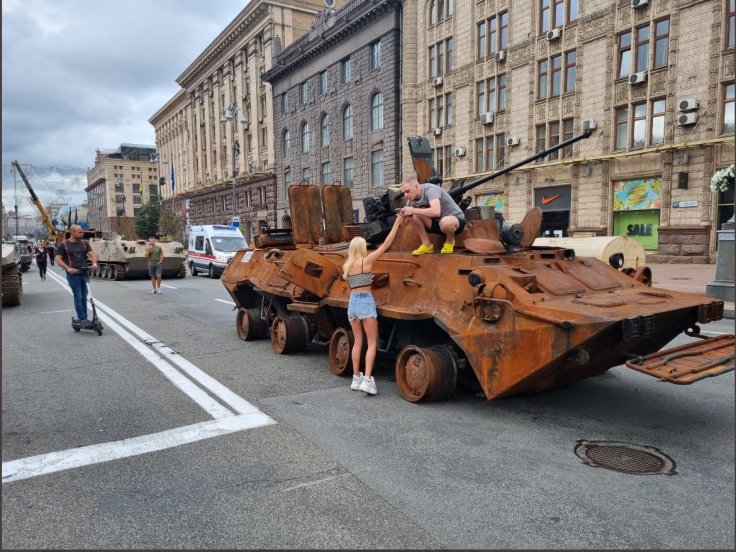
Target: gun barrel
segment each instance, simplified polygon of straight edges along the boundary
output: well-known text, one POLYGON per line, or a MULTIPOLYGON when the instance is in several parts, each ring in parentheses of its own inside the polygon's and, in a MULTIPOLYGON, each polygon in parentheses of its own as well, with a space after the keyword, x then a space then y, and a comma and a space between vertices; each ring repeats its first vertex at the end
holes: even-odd
POLYGON ((560 143, 538 152, 535 154, 516 163, 503 168, 489 175, 484 176, 480 178, 463 185, 458 188, 448 191, 456 202, 460 201, 466 192, 482 184, 505 174, 522 166, 568 146, 578 141, 590 137, 593 131, 587 130, 581 134, 570 138, 560 143))

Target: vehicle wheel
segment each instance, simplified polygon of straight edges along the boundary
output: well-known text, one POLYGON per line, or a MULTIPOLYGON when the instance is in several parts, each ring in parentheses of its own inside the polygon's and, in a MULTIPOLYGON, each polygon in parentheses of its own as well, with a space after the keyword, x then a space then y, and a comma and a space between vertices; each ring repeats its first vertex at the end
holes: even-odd
POLYGON ((218 277, 217 271, 213 265, 209 265, 208 270, 208 277, 211 279, 217 279, 218 277))
POLYGON ((274 320, 271 329, 271 339, 273 350, 278 354, 286 354, 303 351, 306 347, 309 333, 308 325, 306 320, 302 315, 297 316, 279 315, 274 320))
POLYGON ((396 359, 395 370, 396 381, 403 398, 410 402, 418 402, 424 400, 444 400, 449 398, 454 394, 457 378, 457 368, 451 353, 445 346, 435 346, 428 348, 423 348, 412 345, 408 345, 402 349, 396 359))
POLYGON ((102 328, 101 324, 97 324, 99 325, 96 325, 95 329, 99 337, 100 335, 101 337, 103 328, 102 328))
POLYGON ((73 326, 74 331, 78 333, 78 331, 79 333, 81 328, 80 327, 73 326))
POLYGON ((236 328, 239 338, 244 341, 250 341, 265 338, 268 334, 268 326, 266 320, 260 319, 260 308, 242 309, 238 310, 236 318, 236 328))
POLYGON ((340 376, 347 375, 352 373, 352 361, 351 354, 354 342, 354 337, 353 332, 342 327, 338 327, 333 332, 330 338, 328 349, 329 368, 332 373, 340 376))
POLYGON ((191 262, 190 265, 190 272, 192 276, 197 276, 198 272, 198 270, 195 266, 193 262, 191 262))

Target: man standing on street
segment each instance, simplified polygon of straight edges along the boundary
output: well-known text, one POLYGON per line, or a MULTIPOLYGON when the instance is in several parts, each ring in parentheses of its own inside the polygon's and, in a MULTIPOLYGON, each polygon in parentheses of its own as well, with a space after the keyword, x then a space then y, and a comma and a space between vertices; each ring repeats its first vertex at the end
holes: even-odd
POLYGON ((83 327, 91 326, 91 322, 87 318, 87 300, 88 290, 86 280, 87 258, 91 261, 93 270, 97 268, 97 260, 96 255, 87 241, 83 239, 84 231, 79 225, 72 225, 70 229, 70 236, 68 240, 64 240, 56 249, 56 262, 66 273, 68 283, 73 293, 74 299, 74 304, 79 323, 83 327))
POLYGON ((162 275, 162 263, 164 259, 164 254, 162 248, 157 244, 155 236, 151 236, 149 239, 149 246, 146 250, 145 255, 148 259, 148 264, 149 276, 151 277, 152 291, 149 293, 156 294, 154 293, 160 294, 162 290, 160 290, 162 275))

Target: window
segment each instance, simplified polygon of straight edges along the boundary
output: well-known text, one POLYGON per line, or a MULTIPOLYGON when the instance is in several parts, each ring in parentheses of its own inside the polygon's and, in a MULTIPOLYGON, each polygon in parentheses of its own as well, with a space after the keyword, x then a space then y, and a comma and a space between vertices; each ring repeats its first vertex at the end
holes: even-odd
POLYGON ((618 58, 619 66, 618 77, 620 78, 628 75, 632 72, 630 71, 631 63, 631 32, 627 31, 619 35, 618 44, 618 58))
POLYGON ((302 182, 306 183, 310 183, 311 181, 311 168, 307 167, 302 169, 302 182))
MULTIPOLYGON (((657 68, 667 66, 668 62, 669 36, 669 19, 666 19, 655 22, 655 45, 654 68, 657 68)), ((733 4, 736 0, 731 0, 733 4)))
POLYGON ((543 60, 538 62, 538 98, 543 99, 547 97, 548 93, 548 60, 543 60))
POLYGON ((382 149, 371 153, 371 185, 375 187, 384 185, 384 153, 382 149))
POLYGON ((351 82, 351 62, 350 58, 345 58, 341 63, 341 68, 342 82, 345 84, 351 82))
POLYGON ((486 56, 487 49, 486 34, 486 22, 482 20, 477 26, 478 33, 477 52, 477 57, 482 58, 486 56))
POLYGON ((372 70, 380 68, 381 62, 381 42, 377 41, 370 45, 370 69, 372 70))
POLYGON ((476 139, 475 144, 475 168, 476 172, 489 171, 493 171, 503 167, 505 162, 505 134, 496 134, 498 135, 476 139))
POLYGON ((549 59, 539 61, 537 66, 538 70, 537 82, 538 94, 538 99, 544 99, 548 97, 559 96, 562 91, 567 92, 575 91, 576 69, 576 50, 572 50, 563 54, 558 54, 553 56, 549 59))
POLYGON ((327 94, 328 88, 328 86, 327 71, 322 71, 319 75, 319 89, 320 95, 324 95, 327 94))
POLYGON ((324 162, 321 166, 321 184, 329 184, 331 181, 331 166, 329 162, 324 162))
POLYGON ((321 147, 326 147, 330 145, 330 128, 329 117, 327 114, 323 114, 321 121, 321 147))
POLYGON ((483 171, 483 139, 477 139, 475 142, 475 152, 474 159, 475 163, 474 165, 476 174, 483 171))
POLYGON ((158 196, 158 185, 156 184, 152 184, 150 185, 149 186, 149 195, 152 196, 158 196))
POLYGON ((282 94, 281 101, 281 108, 282 114, 284 114, 288 113, 289 106, 288 99, 288 92, 286 92, 282 94))
POLYGON ((723 91, 724 101, 723 132, 725 134, 730 133, 734 133, 736 124, 735 115, 736 115, 735 110, 736 100, 735 95, 736 89, 736 85, 732 84, 724 85, 723 91))
MULTIPOLYGON (((549 133, 549 146, 550 148, 560 143, 560 123, 556 121, 548 123, 549 133)), ((549 161, 559 159, 559 150, 550 153, 547 157, 549 161)))
POLYGON ((648 67, 649 43, 650 38, 649 27, 648 25, 636 28, 636 60, 635 62, 636 72, 645 71, 648 67))
POLYGON ((290 134, 289 130, 284 130, 282 137, 282 148, 283 156, 285 159, 290 157, 291 151, 291 147, 290 134))
POLYGON ((485 81, 480 81, 482 82, 477 83, 478 110, 478 116, 486 112, 486 100, 485 85, 485 81))
MULTIPOLYGON (((538 153, 542 151, 546 148, 546 125, 538 125, 536 128, 536 152, 538 153)), ((540 163, 543 162, 544 158, 540 158, 536 161, 540 163)))
POLYGON ((645 147, 646 143, 646 103, 641 103, 632 105, 633 109, 633 148, 645 147))
POLYGON ((508 40, 508 12, 503 12, 477 24, 478 34, 478 57, 481 58, 494 55, 497 51, 506 49, 508 40))
POLYGON ((437 126, 436 121, 436 99, 432 98, 428 100, 429 116, 429 125, 431 129, 437 126))
POLYGON ((343 184, 349 188, 352 188, 354 184, 354 160, 352 157, 344 158, 343 169, 343 184))
POLYGON ((448 146, 437 147, 436 149, 432 150, 433 158, 433 164, 440 176, 446 177, 452 174, 452 146, 448 146))
POLYGON ((429 47, 429 72, 430 78, 443 75, 448 71, 452 69, 454 64, 454 39, 451 37, 429 47))
MULTIPOLYGON (((573 137, 574 125, 574 119, 567 119, 563 121, 563 142, 573 137)), ((565 147, 563 151, 563 157, 567 158, 572 157, 573 151, 573 146, 572 144, 565 147)))
POLYGON ((725 48, 733 48, 736 44, 736 0, 729 0, 728 3, 726 19, 726 34, 725 32, 726 41, 725 48))
POLYGON ((454 0, 432 0, 430 7, 430 24, 435 24, 453 15, 454 11, 454 0))
POLYGON ((477 87, 478 93, 478 102, 479 114, 490 112, 501 111, 506 108, 506 93, 507 83, 505 74, 501 74, 490 78, 484 82, 478 83, 477 87))
POLYGON ((560 94, 561 86, 561 75, 562 55, 556 55, 551 57, 551 91, 550 96, 557 96, 560 94))
POLYGON ((288 168, 284 170, 284 191, 287 195, 288 193, 288 189, 292 182, 291 179, 291 173, 290 168, 288 168))
POLYGON ((308 100, 308 89, 307 84, 308 83, 304 82, 299 85, 300 99, 300 101, 302 105, 307 104, 308 100))
POLYGON ((633 72, 639 72, 647 70, 651 67, 656 68, 668 66, 669 34, 669 19, 662 19, 654 23, 654 34, 653 38, 649 24, 635 28, 634 30, 621 33, 618 38, 618 79, 629 75, 633 72), (653 59, 650 65, 649 54, 652 47, 654 51, 653 59), (633 54, 632 51, 632 32, 635 41, 633 54))
POLYGON ((133 183, 132 186, 132 190, 134 194, 141 194, 141 184, 139 183, 133 183))
POLYGON ((449 93, 445 95, 446 113, 446 125, 452 125, 454 116, 453 107, 453 93, 449 93))
POLYGON ((498 84, 498 110, 500 111, 505 110, 506 106, 506 88, 507 90, 506 81, 506 75, 502 74, 497 76, 498 84))
POLYGON ((349 103, 343 110, 343 140, 351 140, 353 137, 353 121, 352 108, 349 103))
POLYGON ((615 123, 616 127, 615 134, 615 150, 621 150, 628 148, 628 108, 626 107, 616 109, 615 123))
POLYGON ((138 217, 140 210, 140 208, 134 208, 133 211, 133 215, 134 217, 138 217))
POLYGON ((383 110, 384 106, 382 93, 378 92, 371 97, 371 131, 380 130, 384 128, 384 114, 383 110))
POLYGON ((301 130, 301 145, 303 153, 308 153, 310 150, 310 142, 309 123, 303 123, 301 130))
POLYGON ((579 8, 579 0, 540 0, 539 7, 540 34, 549 30, 577 20, 579 8))
POLYGON ((123 194, 124 192, 124 183, 122 182, 116 182, 115 187, 115 193, 118 194, 123 194))
POLYGON ((652 145, 664 143, 664 131, 665 109, 665 100, 663 99, 652 101, 651 118, 650 142, 652 145))
POLYGON ((576 79, 576 50, 573 50, 565 54, 565 67, 564 90, 566 92, 574 91, 576 87, 575 83, 576 79))

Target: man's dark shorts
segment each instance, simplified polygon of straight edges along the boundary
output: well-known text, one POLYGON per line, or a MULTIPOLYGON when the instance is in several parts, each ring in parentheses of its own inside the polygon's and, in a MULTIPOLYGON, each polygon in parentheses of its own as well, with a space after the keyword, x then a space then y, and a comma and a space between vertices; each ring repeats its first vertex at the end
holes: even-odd
POLYGON ((148 266, 149 274, 150 278, 155 276, 160 277, 162 274, 162 266, 159 262, 155 264, 149 264, 148 266))
MULTIPOLYGON (((428 231, 430 233, 443 235, 445 233, 441 231, 439 224, 439 218, 435 218, 431 220, 431 225, 428 231)), ((459 223, 458 229, 455 231, 455 235, 456 235, 463 231, 467 221, 463 218, 458 217, 454 215, 450 215, 458 219, 459 223)))

